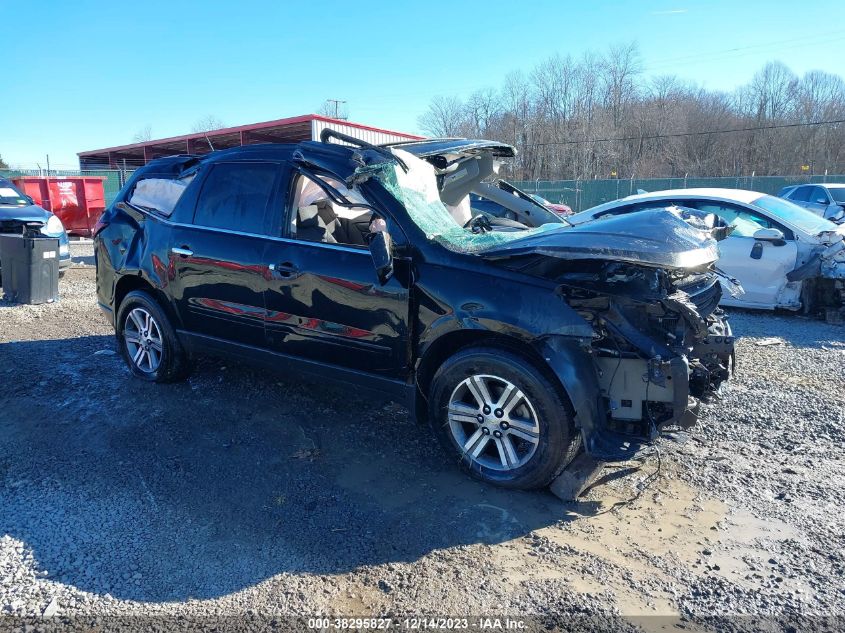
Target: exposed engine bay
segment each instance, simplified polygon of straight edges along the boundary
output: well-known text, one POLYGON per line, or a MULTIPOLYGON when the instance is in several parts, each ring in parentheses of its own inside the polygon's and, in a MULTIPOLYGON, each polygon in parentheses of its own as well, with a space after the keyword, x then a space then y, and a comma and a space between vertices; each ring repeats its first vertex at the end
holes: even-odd
POLYGON ((726 316, 718 307, 721 289, 717 276, 709 272, 684 274, 620 263, 590 261, 556 275, 561 284, 558 290, 568 303, 593 326, 595 333, 591 346, 610 428, 626 434, 648 438, 658 431, 671 427, 687 428, 695 423, 699 401, 717 394, 734 369, 734 341, 726 316))
MULTIPOLYGON (((700 403, 717 395, 734 371, 734 338, 726 315, 718 306, 722 293, 721 276, 706 257, 690 266, 658 266, 646 256, 643 263, 590 258, 586 252, 573 254, 585 259, 567 258, 564 250, 552 258, 545 254, 521 252, 513 248, 514 256, 500 259, 503 265, 558 282, 556 294, 592 326, 593 334, 588 350, 600 391, 597 423, 606 427, 594 429, 621 439, 651 441, 661 432, 688 428, 696 422, 700 403)), ((661 256, 672 253, 669 239, 661 256)), ((721 236, 720 227, 712 225, 709 231, 721 236)), ((649 215, 672 213, 652 211, 649 215)), ((694 228, 698 232, 708 235, 705 230, 694 228)))

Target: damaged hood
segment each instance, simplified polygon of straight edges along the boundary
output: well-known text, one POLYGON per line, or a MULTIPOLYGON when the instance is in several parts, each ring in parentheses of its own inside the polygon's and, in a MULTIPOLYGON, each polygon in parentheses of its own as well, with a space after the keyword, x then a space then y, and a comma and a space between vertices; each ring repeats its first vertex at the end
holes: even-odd
POLYGON ((483 250, 478 255, 490 259, 501 259, 525 255, 541 255, 564 259, 578 259, 622 261, 641 265, 677 269, 702 267, 718 260, 717 242, 708 231, 695 227, 674 212, 664 209, 647 209, 575 226, 563 225, 483 250))
POLYGON ((48 212, 39 206, 34 204, 24 206, 0 205, 0 222, 15 221, 23 223, 30 222, 39 222, 46 223, 50 216, 48 212))

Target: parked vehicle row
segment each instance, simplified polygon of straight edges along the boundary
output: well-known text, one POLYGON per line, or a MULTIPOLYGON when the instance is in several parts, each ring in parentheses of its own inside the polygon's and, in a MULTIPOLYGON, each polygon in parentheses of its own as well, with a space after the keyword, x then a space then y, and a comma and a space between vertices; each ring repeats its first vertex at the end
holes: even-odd
POLYGON ((95 237, 98 303, 114 325, 120 352, 136 377, 160 383, 185 377, 194 355, 210 353, 238 357, 298 376, 374 390, 405 402, 473 476, 516 489, 547 486, 581 448, 602 459, 627 459, 666 430, 688 427, 696 421, 699 401, 717 392, 733 372, 733 332, 718 305, 723 293, 714 265, 721 231, 710 214, 651 208, 576 227, 543 205, 493 177, 498 162, 515 156, 512 146, 488 141, 436 139, 379 147, 327 130, 321 142, 246 146, 205 155, 161 158, 136 171, 100 220, 95 237), (472 210, 471 195, 487 198, 507 209, 507 217, 472 210))

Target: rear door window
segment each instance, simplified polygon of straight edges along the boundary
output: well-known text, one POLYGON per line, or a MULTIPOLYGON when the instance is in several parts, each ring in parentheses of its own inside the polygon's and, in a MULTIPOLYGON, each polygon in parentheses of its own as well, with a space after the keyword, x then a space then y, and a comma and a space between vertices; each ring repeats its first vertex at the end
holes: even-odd
POLYGON ((222 163, 213 166, 203 183, 195 209, 193 223, 199 226, 209 227, 254 234, 270 234, 272 218, 269 212, 281 170, 280 165, 273 163, 222 163))

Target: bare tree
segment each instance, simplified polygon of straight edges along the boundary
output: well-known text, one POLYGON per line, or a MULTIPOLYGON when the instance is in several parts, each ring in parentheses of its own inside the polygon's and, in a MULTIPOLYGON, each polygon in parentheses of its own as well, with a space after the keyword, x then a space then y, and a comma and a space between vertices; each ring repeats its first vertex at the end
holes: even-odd
POLYGON ((197 133, 213 131, 226 127, 226 124, 214 115, 210 114, 196 121, 192 127, 191 132, 193 133, 197 133))
POLYGON ((0 155, 0 169, 8 169, 9 167, 7 163, 3 160, 2 155, 0 155))
POLYGON ((637 44, 633 42, 626 45, 612 46, 606 56, 604 65, 605 103, 610 109, 614 127, 617 128, 621 127, 626 106, 636 99, 637 93, 636 78, 642 71, 641 61, 637 44))
POLYGON ((153 139, 151 127, 148 123, 146 126, 138 130, 134 135, 132 140, 135 143, 147 142, 153 139))
POLYGON ((534 105, 532 101, 531 86, 522 72, 513 72, 506 76, 504 86, 501 92, 502 106, 500 139, 522 149, 511 166, 514 176, 518 178, 530 178, 531 168, 536 159, 536 148, 533 143, 531 122, 534 105))
POLYGON ((798 172, 802 164, 814 171, 845 170, 845 123, 817 125, 820 121, 845 120, 845 79, 815 70, 799 78, 780 62, 767 63, 747 84, 729 93, 707 90, 672 76, 644 77, 636 43, 609 48, 604 55, 590 51, 577 60, 556 55, 541 62, 528 72, 513 72, 505 77, 500 91, 489 88, 473 93, 465 102, 455 97, 441 96, 434 98, 418 123, 427 133, 438 136, 482 136, 510 143, 519 150, 506 175, 517 180, 606 178, 614 173, 620 177, 773 175, 798 172))
POLYGON ((501 111, 500 99, 496 91, 491 88, 477 91, 470 96, 465 105, 465 110, 467 115, 465 123, 470 127, 466 134, 479 135, 483 136, 491 130, 499 116, 501 111))
POLYGON ((418 123, 425 132, 433 136, 446 137, 458 136, 466 120, 464 105, 461 101, 455 98, 437 96, 432 100, 427 111, 419 117, 418 123))

